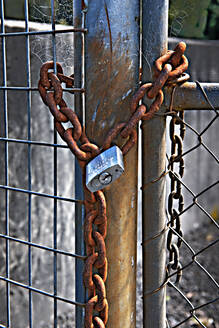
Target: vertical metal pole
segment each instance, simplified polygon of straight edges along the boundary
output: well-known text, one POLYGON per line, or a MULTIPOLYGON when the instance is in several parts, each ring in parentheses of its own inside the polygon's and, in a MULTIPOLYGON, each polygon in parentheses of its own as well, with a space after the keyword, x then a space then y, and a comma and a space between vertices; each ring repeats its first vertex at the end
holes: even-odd
MULTIPOLYGON (((83 86, 82 67, 83 62, 82 57, 83 43, 83 37, 81 33, 74 33, 74 81, 75 87, 80 88, 83 86)), ((77 254, 85 255, 84 238, 83 230, 84 214, 84 207, 80 204, 76 203, 75 208, 75 250, 77 254)), ((84 262, 76 258, 75 263, 75 293, 76 301, 83 303, 85 303, 85 290, 83 286, 83 274, 84 262)), ((80 167, 77 160, 75 160, 75 199, 83 199, 83 195, 82 176, 80 167)), ((73 3, 73 16, 74 18, 73 23, 74 27, 82 27, 82 0, 75 0, 73 3)), ((83 109, 83 104, 82 97, 81 93, 75 93, 74 100, 75 110, 82 124, 84 120, 83 109)), ((76 321, 76 327, 80 328, 84 326, 84 313, 82 307, 76 307, 75 313, 76 321)))
MULTIPOLYGON (((144 327, 150 328, 161 328, 166 327, 165 323, 166 317, 166 294, 165 287, 161 287, 165 280, 165 269, 166 251, 164 227, 166 222, 165 217, 165 177, 155 181, 165 170, 165 158, 166 154, 165 143, 165 119, 157 116, 151 120, 142 124, 143 160, 143 170, 142 174, 143 182, 143 291, 144 327)), ((167 50, 168 22, 168 0, 143 0, 143 20, 142 18, 143 30, 142 46, 143 56, 143 82, 152 81, 151 69, 155 60, 167 50)))
MULTIPOLYGON (((7 87, 8 82, 7 81, 7 66, 6 43, 6 39, 4 36, 2 39, 2 61, 3 71, 2 75, 3 83, 3 87, 7 87)), ((3 96, 4 118, 4 137, 8 139, 8 93, 5 88, 3 91, 3 96)), ((9 191, 5 189, 5 235, 10 235, 9 212, 9 191)), ((10 328, 11 322, 11 309, 10 287, 10 283, 6 282, 6 286, 7 316, 6 326, 10 328)), ((5 173, 5 185, 8 186, 9 184, 9 151, 8 142, 5 142, 5 147, 4 151, 5 157, 5 169, 4 167, 5 173)), ((10 280, 10 247, 9 240, 6 239, 5 243, 6 251, 5 268, 6 278, 10 280)), ((4 5, 4 1, 1 0, 1 33, 5 33, 4 5)))
MULTIPOLYGON (((121 2, 114 0, 97 0, 88 2, 88 10, 86 18, 86 27, 88 31, 86 39, 86 131, 91 141, 101 146, 108 131, 119 122, 126 122, 130 116, 130 100, 138 85, 139 67, 139 0, 125 0, 121 2)), ((107 205, 108 229, 106 241, 108 262, 107 297, 109 304, 109 319, 106 327, 127 328, 135 326, 136 280, 136 233, 137 211, 137 146, 131 150, 125 159, 125 174, 116 181, 109 187, 105 189, 105 193, 107 205)), ((124 141, 120 140, 115 142, 119 145, 124 141)))
MULTIPOLYGON (((26 35, 26 64, 27 88, 31 87, 31 70, 30 49, 30 39, 29 35, 26 35)), ((32 196, 30 193, 28 196, 28 242, 32 242, 32 196)), ((32 148, 30 143, 28 146, 28 189, 32 191, 32 148)), ((29 89, 27 92, 27 104, 28 126, 28 140, 31 140, 32 135, 31 134, 31 92, 29 89)), ((32 286, 32 249, 30 245, 28 248, 28 280, 29 286, 32 286)), ((33 324, 33 316, 32 309, 33 311, 32 293, 29 289, 29 328, 32 328, 33 324)), ((25 31, 29 33, 29 7, 28 0, 25 0, 24 4, 25 14, 25 31)))
MULTIPOLYGON (((53 212, 53 248, 57 250, 57 199, 54 199, 53 212)), ((53 156, 53 192, 54 196, 57 196, 57 149, 58 148, 54 147, 53 156)), ((58 254, 54 253, 53 260, 53 290, 55 297, 57 294, 57 288, 58 290, 57 281, 57 255, 58 254)), ((51 26, 53 31, 55 31, 56 27, 55 0, 50 0, 51 10, 51 26)), ((52 36, 52 46, 53 44, 52 50, 54 65, 54 73, 56 74, 57 51, 56 48, 56 37, 55 32, 52 36)), ((53 319, 54 324, 54 328, 57 328, 58 320, 58 304, 57 299, 54 298, 53 319)), ((55 124, 54 126, 54 133, 53 140, 56 145, 57 142, 57 133, 55 129, 55 124)))

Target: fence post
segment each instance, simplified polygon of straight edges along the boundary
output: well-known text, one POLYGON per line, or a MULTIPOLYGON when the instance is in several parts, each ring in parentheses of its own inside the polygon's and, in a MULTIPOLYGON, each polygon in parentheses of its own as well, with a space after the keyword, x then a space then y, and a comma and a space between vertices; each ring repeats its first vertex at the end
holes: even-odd
MULTIPOLYGON (((84 38, 83 33, 74 33, 74 81, 75 87, 80 88, 84 87, 84 75, 83 77, 84 63, 83 59, 84 51, 84 38)), ((75 208, 75 249, 77 254, 85 255, 85 250, 83 229, 84 219, 84 207, 76 203, 75 208)), ((83 277, 84 263, 79 259, 75 259, 75 296, 77 301, 83 303, 85 302, 85 289, 83 286, 83 277)), ((83 190, 81 169, 78 162, 75 157, 75 199, 83 199, 83 190)), ((81 28, 84 23, 83 19, 84 14, 82 12, 82 1, 78 0, 74 0, 73 3, 73 8, 74 28, 81 28)), ((83 97, 85 96, 80 93, 75 93, 74 98, 75 110, 80 120, 81 124, 83 124, 84 118, 83 97)), ((75 312, 75 323, 77 328, 82 328, 84 319, 84 309, 81 307, 76 307, 75 312)))
MULTIPOLYGON (((139 65, 139 0, 125 0, 121 2, 109 0, 88 1, 88 10, 86 16, 86 27, 88 31, 86 35, 86 111, 86 131, 90 140, 100 146, 109 130, 119 122, 126 122, 130 116, 130 100, 138 85, 139 65)), ((107 296, 109 304, 109 314, 108 327, 126 328, 135 327, 136 275, 136 232, 137 210, 137 147, 133 147, 125 159, 125 174, 105 190, 107 206, 108 230, 106 241, 108 263, 107 296)), ((121 139, 116 143, 121 145, 121 139)))
MULTIPOLYGON (((143 171, 142 175, 143 181, 143 276, 143 290, 144 326, 148 328, 153 327, 165 328, 166 310, 166 294, 165 287, 161 287, 165 279, 165 271, 166 249, 164 228, 166 223, 165 216, 165 177, 158 179, 165 170, 165 158, 166 154, 165 145, 165 118, 157 116, 150 121, 145 122, 142 126, 143 150, 143 171)), ((143 82, 147 82, 152 80, 151 70, 155 59, 156 59, 167 50, 168 22, 168 0, 143 0, 143 35, 142 39, 143 63, 143 82)))

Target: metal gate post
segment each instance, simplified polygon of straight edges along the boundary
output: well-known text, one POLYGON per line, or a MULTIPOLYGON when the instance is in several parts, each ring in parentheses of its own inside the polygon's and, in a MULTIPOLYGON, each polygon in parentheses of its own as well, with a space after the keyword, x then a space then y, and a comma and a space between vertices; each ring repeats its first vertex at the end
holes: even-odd
MULTIPOLYGON (((86 131, 90 140, 100 146, 109 130, 119 122, 126 122, 130 116, 130 104, 131 98, 138 86, 139 64, 139 0, 125 0, 121 2, 113 0, 97 0, 88 2, 88 8, 86 16, 86 27, 88 31, 86 35, 86 49, 85 53, 86 69, 86 131)), ((107 296, 109 304, 109 319, 106 327, 128 328, 135 327, 136 275, 136 232, 137 210, 137 147, 133 147, 125 159, 125 173, 109 187, 105 189, 105 193, 107 205, 108 229, 106 241, 108 263, 107 296)), ((117 144, 121 145, 122 140, 117 140, 117 144)))
MULTIPOLYGON (((165 118, 156 116, 155 118, 142 124, 143 152, 143 170, 142 174, 143 182, 143 254, 143 291, 144 327, 150 328, 165 328, 166 307, 166 298, 165 287, 162 286, 165 280, 165 261, 166 257, 165 230, 165 177, 162 178, 162 174, 165 170, 165 158, 166 154, 165 145, 165 118)), ((143 28, 142 44, 143 58, 143 82, 147 82, 152 80, 151 70, 155 59, 161 56, 167 49, 168 23, 168 0, 143 0, 143 28)))
MULTIPOLYGON (((83 33, 74 33, 74 81, 75 87, 80 88, 84 88, 84 78, 83 74, 84 66, 83 57, 84 53, 84 37, 83 33)), ((85 248, 83 232, 84 216, 84 206, 80 206, 82 205, 77 203, 75 205, 75 250, 77 254, 85 255, 85 248)), ((85 303, 85 289, 83 286, 83 276, 84 262, 76 258, 75 263, 75 293, 76 301, 83 303, 85 303)), ((76 158, 75 159, 75 199, 83 199, 83 190, 81 169, 76 158)), ((83 27, 84 21, 83 22, 82 4, 82 0, 77 0, 73 1, 74 8, 73 6, 74 27, 79 28, 83 27)), ((84 118, 83 112, 84 110, 83 105, 83 101, 84 95, 80 93, 75 93, 74 98, 75 107, 75 111, 80 119, 81 124, 83 124, 84 118)), ((84 309, 81 307, 76 307, 75 311, 76 325, 77 328, 81 328, 85 325, 83 324, 84 318, 84 309)))

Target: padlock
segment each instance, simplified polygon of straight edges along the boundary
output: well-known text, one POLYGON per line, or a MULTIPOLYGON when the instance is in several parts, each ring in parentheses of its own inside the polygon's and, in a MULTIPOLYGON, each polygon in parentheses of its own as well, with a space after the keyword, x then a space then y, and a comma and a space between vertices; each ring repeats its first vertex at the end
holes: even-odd
POLYGON ((100 154, 88 163, 86 167, 86 185, 89 190, 93 192, 100 190, 104 188, 110 184, 115 180, 120 177, 124 170, 123 155, 121 150, 117 146, 113 146, 100 154))

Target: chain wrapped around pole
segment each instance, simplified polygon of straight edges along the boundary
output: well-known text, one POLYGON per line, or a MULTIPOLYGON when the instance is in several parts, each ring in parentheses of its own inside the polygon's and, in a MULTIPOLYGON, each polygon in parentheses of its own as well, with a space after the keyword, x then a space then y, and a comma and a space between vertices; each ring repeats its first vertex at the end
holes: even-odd
MULTIPOLYGON (((164 98, 162 89, 165 84, 178 83, 178 80, 184 81, 183 73, 188 68, 188 62, 186 58, 183 54, 185 50, 185 44, 182 42, 177 45, 174 51, 168 51, 168 53, 157 60, 155 64, 155 82, 143 84, 135 94, 132 99, 130 109, 131 114, 128 122, 121 122, 111 129, 100 147, 95 144, 90 142, 75 112, 68 107, 63 97, 62 83, 65 83, 67 88, 72 88, 74 83, 74 78, 63 75, 63 70, 60 64, 56 62, 56 71, 53 60, 42 65, 38 87, 40 94, 45 105, 49 107, 50 111, 54 118, 55 127, 60 136, 67 144, 69 148, 78 160, 82 170, 83 182, 85 212, 84 235, 87 259, 85 261, 83 278, 84 284, 88 291, 88 300, 85 306, 85 328, 105 327, 108 319, 108 304, 106 296, 105 282, 107 278, 107 259, 105 241, 107 230, 106 200, 102 189, 93 193, 87 189, 85 182, 85 172, 87 163, 103 151, 110 148, 115 138, 120 135, 125 141, 122 147, 122 152, 124 157, 135 144, 137 140, 136 126, 140 120, 144 121, 152 119, 161 106, 164 98), (139 102, 146 94, 149 99, 154 99, 148 110, 144 104, 139 105, 139 102), (66 129, 62 124, 71 121, 72 127, 66 129)), ((180 193, 180 184, 174 184, 173 189, 175 199, 180 193)), ((178 144, 178 157, 181 144, 178 137, 174 136, 175 144, 178 144)), ((178 200, 181 202, 181 195, 178 200)), ((170 247, 172 252, 173 246, 170 247)))

